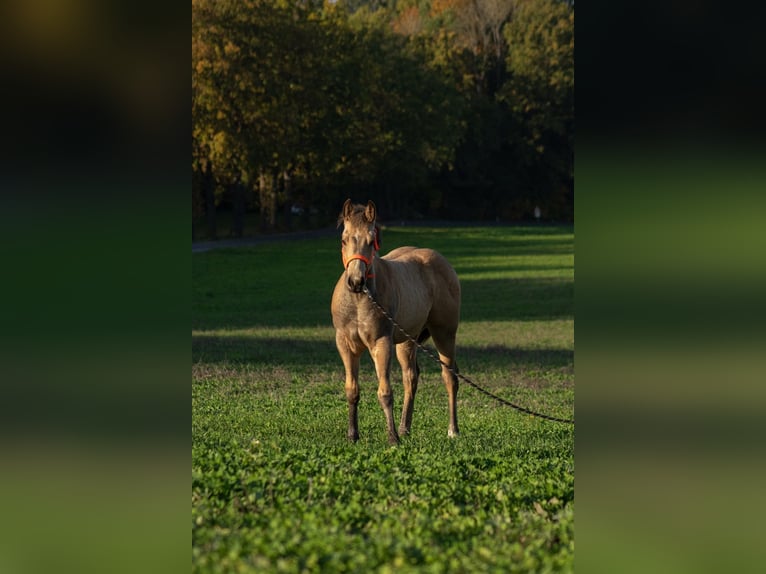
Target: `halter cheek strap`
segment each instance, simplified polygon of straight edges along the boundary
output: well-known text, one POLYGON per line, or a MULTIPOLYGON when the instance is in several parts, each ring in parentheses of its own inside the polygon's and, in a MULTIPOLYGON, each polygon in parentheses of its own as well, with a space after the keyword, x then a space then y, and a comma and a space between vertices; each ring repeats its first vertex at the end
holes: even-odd
POLYGON ((349 263, 354 260, 361 260, 367 265, 367 271, 366 278, 373 278, 375 275, 371 272, 372 268, 372 260, 380 248, 378 227, 376 225, 375 230, 375 234, 373 248, 373 258, 368 258, 361 254, 354 254, 348 257, 341 251, 344 268, 347 268, 349 263))

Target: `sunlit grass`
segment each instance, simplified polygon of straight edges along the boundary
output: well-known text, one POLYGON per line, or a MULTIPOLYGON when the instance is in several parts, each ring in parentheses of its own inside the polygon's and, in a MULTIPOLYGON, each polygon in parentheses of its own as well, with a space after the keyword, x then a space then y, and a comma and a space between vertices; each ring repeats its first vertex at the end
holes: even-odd
MULTIPOLYGON (((200 572, 396 571, 403 572, 573 570, 574 478, 573 427, 544 421, 505 408, 462 383, 459 395, 460 439, 448 440, 446 395, 437 366, 423 355, 412 432, 397 449, 388 448, 371 359, 364 357, 361 369, 360 442, 352 446, 345 439, 347 409, 343 387, 343 369, 335 347, 328 302, 341 269, 337 239, 320 239, 203 253, 193 256, 192 381, 192 468, 193 570, 200 572)), ((507 399, 555 416, 571 418, 574 398, 573 237, 571 228, 529 228, 386 228, 383 232, 383 253, 406 243, 437 248, 452 261, 463 283, 462 321, 458 333, 458 360, 462 373, 507 399)), ((401 407, 400 372, 394 360, 393 376, 396 409, 401 407)))

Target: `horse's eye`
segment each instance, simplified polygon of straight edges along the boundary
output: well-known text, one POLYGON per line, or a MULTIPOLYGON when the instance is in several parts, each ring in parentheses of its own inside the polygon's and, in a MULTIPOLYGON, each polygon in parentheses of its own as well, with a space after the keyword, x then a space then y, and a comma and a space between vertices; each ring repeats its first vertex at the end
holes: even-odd
POLYGON ((346 241, 345 239, 341 239, 343 240, 341 241, 343 246, 345 246, 347 242, 346 241))

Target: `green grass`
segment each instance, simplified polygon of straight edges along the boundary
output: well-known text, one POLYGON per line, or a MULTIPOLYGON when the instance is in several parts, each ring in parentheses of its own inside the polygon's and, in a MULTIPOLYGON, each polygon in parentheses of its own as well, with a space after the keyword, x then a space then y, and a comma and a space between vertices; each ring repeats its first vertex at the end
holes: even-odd
MULTIPOLYGON (((338 238, 272 243, 250 248, 206 252, 193 255, 192 392, 192 518, 193 572, 522 572, 573 571, 574 556, 574 427, 537 419, 504 407, 462 383, 459 394, 460 438, 448 440, 446 395, 437 366, 421 355, 421 382, 416 399, 412 433, 397 447, 388 447, 370 358, 362 360, 359 443, 346 442, 347 409, 343 389, 343 368, 335 348, 328 302, 341 269, 338 238)), ((383 231, 383 252, 408 244, 437 248, 455 265, 463 287, 462 319, 457 342, 461 371, 497 394, 531 409, 570 419, 574 413, 573 228, 532 226, 508 228, 388 228, 383 231)), ((401 409, 401 375, 394 361, 395 403, 401 409)))

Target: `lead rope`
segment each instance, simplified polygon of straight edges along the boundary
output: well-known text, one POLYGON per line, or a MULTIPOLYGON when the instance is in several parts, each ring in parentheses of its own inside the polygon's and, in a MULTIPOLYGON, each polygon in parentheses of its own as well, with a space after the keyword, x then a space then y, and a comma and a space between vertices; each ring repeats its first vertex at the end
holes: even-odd
POLYGON ((456 376, 480 392, 504 405, 536 417, 556 422, 570 424, 574 424, 574 420, 555 417, 550 415, 539 413, 513 403, 503 398, 496 395, 480 386, 467 377, 461 374, 453 367, 448 366, 432 351, 421 344, 401 327, 389 313, 379 305, 365 285, 363 291, 378 311, 388 319, 407 339, 413 343, 441 366, 446 368, 456 376))

